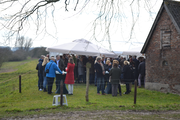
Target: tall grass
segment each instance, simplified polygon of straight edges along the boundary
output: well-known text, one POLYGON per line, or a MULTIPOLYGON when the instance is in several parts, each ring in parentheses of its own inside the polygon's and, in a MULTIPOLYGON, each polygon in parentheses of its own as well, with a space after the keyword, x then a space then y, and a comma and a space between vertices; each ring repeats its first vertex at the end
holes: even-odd
MULTIPOLYGON (((137 88, 137 103, 138 104, 134 105, 134 87, 133 85, 131 94, 114 97, 110 94, 106 95, 97 95, 97 89, 94 85, 90 85, 89 90, 89 102, 85 102, 85 96, 86 88, 85 84, 74 84, 74 91, 73 95, 67 95, 68 106, 58 107, 53 107, 52 104, 53 96, 54 94, 50 95, 46 92, 38 91, 38 78, 36 68, 35 70, 38 60, 27 60, 29 61, 15 62, 10 62, 3 64, 3 68, 8 68, 8 66, 12 66, 16 71, 8 73, 1 73, 0 76, 0 118, 6 116, 12 115, 16 115, 20 113, 23 115, 30 114, 35 114, 42 113, 46 111, 50 112, 53 111, 63 111, 86 110, 180 110, 180 96, 173 94, 167 94, 155 91, 150 91, 143 88, 137 88), (22 93, 19 93, 19 80, 18 76, 22 74, 22 93), (42 112, 36 112, 40 110, 42 112)), ((125 92, 125 86, 122 86, 122 91, 125 92)), ((55 83, 53 87, 53 92, 55 92, 55 83)))

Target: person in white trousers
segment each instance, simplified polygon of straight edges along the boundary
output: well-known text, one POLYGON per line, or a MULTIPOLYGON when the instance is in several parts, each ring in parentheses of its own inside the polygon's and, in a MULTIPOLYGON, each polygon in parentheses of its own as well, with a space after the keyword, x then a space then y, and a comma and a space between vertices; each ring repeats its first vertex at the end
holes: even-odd
POLYGON ((63 83, 68 84, 68 88, 69 92, 68 93, 69 95, 73 95, 73 91, 74 77, 74 69, 75 65, 73 61, 73 59, 71 56, 68 61, 66 72, 67 71, 66 77, 65 80, 65 82, 63 83))
POLYGON ((68 91, 69 89, 68 94, 73 95, 73 84, 68 84, 68 91))

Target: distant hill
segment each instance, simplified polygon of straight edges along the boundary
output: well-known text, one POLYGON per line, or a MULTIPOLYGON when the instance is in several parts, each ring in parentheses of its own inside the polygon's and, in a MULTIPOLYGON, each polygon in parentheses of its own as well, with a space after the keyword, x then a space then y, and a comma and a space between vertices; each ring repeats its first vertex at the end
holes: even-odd
MULTIPOLYGON (((10 47, 13 52, 19 49, 19 47, 10 47)), ((10 46, 0 46, 0 48, 5 48, 10 46)), ((35 47, 32 47, 28 50, 32 51, 31 50, 35 48, 35 47)), ((39 48, 41 47, 36 47, 38 48, 39 48)))

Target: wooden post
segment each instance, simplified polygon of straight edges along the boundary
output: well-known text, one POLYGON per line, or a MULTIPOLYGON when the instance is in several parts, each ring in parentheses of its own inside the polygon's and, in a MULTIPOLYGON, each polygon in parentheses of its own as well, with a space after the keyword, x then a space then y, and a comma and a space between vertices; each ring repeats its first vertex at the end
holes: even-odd
POLYGON ((63 80, 60 80, 60 104, 62 107, 63 103, 63 80))
POLYGON ((137 80, 135 80, 134 85, 135 86, 134 89, 134 104, 136 104, 137 91, 137 80))
POLYGON ((89 88, 89 72, 90 74, 89 70, 91 67, 91 65, 88 61, 86 64, 86 94, 85 99, 86 97, 86 102, 90 101, 89 100, 88 96, 89 88))
POLYGON ((21 75, 19 75, 19 93, 21 93, 21 75))

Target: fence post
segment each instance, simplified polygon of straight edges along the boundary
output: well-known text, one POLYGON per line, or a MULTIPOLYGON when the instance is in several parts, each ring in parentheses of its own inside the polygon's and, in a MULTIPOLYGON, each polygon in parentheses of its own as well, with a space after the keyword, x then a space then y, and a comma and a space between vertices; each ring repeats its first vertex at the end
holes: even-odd
POLYGON ((63 80, 60 80, 60 97, 61 95, 60 100, 60 104, 62 107, 63 103, 63 80))
POLYGON ((21 75, 19 75, 19 93, 21 93, 21 75))
POLYGON ((134 90, 134 104, 136 104, 137 91, 137 80, 135 80, 134 87, 135 85, 134 90))

